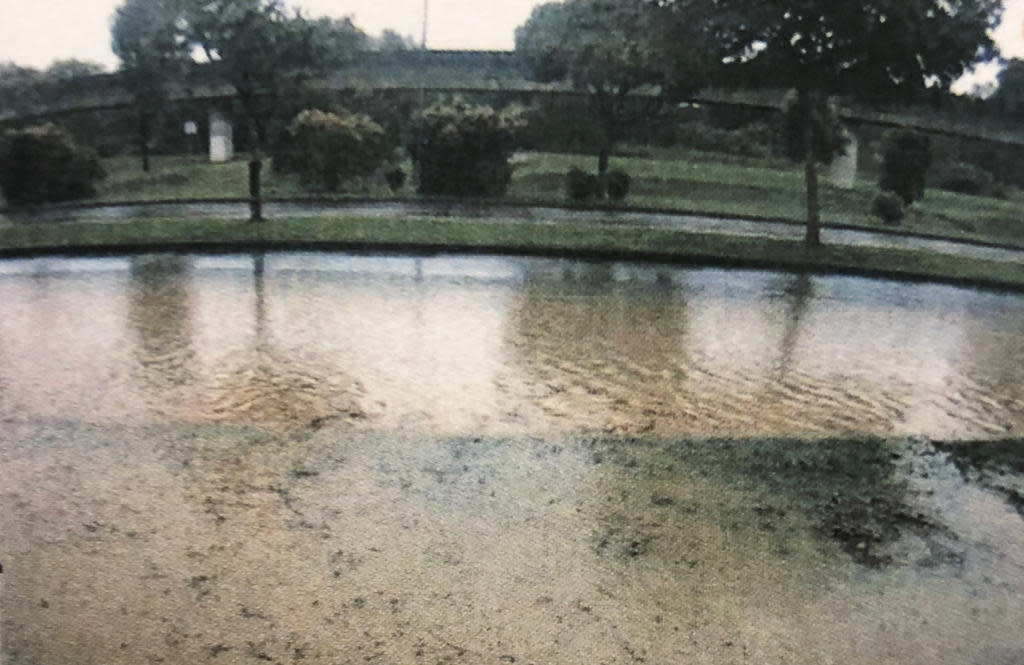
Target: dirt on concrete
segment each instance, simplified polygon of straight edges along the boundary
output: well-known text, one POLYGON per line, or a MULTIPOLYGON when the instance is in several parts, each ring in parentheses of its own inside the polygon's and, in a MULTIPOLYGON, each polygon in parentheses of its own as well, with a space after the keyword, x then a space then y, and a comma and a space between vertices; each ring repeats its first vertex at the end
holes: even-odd
POLYGON ((0 603, 5 663, 520 663, 1019 663, 1024 655, 1024 534, 1020 516, 1000 495, 964 479, 948 454, 925 441, 737 439, 705 440, 585 435, 458 437, 403 430, 381 431, 356 419, 274 430, 227 424, 135 427, 8 419, 0 449, 0 552, 6 585, 0 603))

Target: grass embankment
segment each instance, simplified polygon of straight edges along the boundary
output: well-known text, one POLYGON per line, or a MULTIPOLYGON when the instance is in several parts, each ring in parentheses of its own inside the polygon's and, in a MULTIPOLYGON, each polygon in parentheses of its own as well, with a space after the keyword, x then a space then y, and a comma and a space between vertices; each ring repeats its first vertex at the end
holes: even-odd
MULTIPOLYGON (((688 150, 643 149, 643 157, 613 157, 612 167, 624 169, 632 178, 632 191, 625 205, 636 207, 803 222, 806 216, 803 171, 784 161, 740 158, 688 150)), ((822 212, 824 225, 844 225, 872 230, 893 230, 961 240, 972 240, 1024 248, 1024 193, 1015 189, 1005 200, 956 194, 929 188, 924 200, 913 205, 900 227, 886 227, 869 213, 877 189, 874 181, 862 177, 852 191, 822 185, 822 212)), ((201 157, 157 157, 151 174, 141 174, 137 158, 121 157, 105 161, 108 177, 101 189, 99 200, 149 200, 199 198, 243 198, 247 196, 247 172, 243 160, 220 165, 205 163, 201 157)), ((564 175, 572 165, 593 171, 596 160, 592 156, 526 152, 519 157, 506 202, 524 201, 554 204, 565 204, 564 175)), ((294 177, 273 172, 269 167, 265 172, 264 195, 269 198, 295 198, 309 196, 294 177)), ((375 183, 359 196, 393 196, 384 183, 375 183)), ((397 196, 416 196, 409 183, 397 196)))
MULTIPOLYGON (((611 166, 625 171, 633 178, 628 202, 631 206, 802 222, 806 220, 805 183, 802 169, 781 161, 734 158, 709 153, 645 150, 651 157, 614 157, 611 166)), ((876 182, 861 177, 852 190, 838 189, 823 181, 821 189, 822 219, 825 225, 843 225, 872 230, 895 230, 954 239, 980 241, 1024 248, 1024 194, 1014 190, 1006 200, 956 194, 936 189, 928 189, 924 200, 911 206, 905 219, 899 227, 888 227, 869 213, 878 188, 876 182)), ((534 197, 553 201, 564 200, 564 175, 572 165, 594 171, 594 159, 586 156, 538 153, 529 155, 517 169, 509 193, 511 197, 534 197)))
POLYGON ((800 242, 778 239, 693 233, 676 230, 566 223, 551 224, 517 220, 473 219, 443 219, 416 216, 392 218, 346 216, 339 218, 286 218, 255 224, 239 220, 207 219, 139 219, 115 223, 30 224, 0 228, 0 245, 8 255, 52 252, 64 250, 103 252, 264 248, 369 249, 403 251, 468 251, 525 254, 552 254, 614 258, 640 258, 685 263, 709 263, 831 272, 844 272, 902 278, 937 279, 943 281, 1024 289, 1024 265, 890 248, 824 246, 809 253, 800 242))

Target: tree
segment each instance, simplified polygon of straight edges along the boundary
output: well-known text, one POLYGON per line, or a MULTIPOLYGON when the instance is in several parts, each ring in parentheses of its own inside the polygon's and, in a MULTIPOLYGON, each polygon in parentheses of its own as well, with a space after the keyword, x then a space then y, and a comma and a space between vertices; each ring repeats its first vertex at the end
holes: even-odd
POLYGON ((169 83, 181 76, 190 60, 188 44, 179 30, 183 7, 179 0, 126 0, 125 4, 116 10, 112 26, 112 49, 121 61, 121 74, 126 85, 132 92, 138 117, 139 143, 143 171, 150 170, 149 145, 154 119, 167 95, 166 88, 169 83))
POLYGON ((280 0, 183 0, 187 3, 183 22, 188 43, 201 51, 235 90, 245 119, 252 148, 249 166, 253 220, 261 219, 259 195, 262 160, 269 143, 272 124, 282 124, 289 110, 282 107, 284 100, 296 97, 311 72, 347 62, 366 46, 366 35, 348 19, 336 20, 329 19, 309 20, 298 13, 289 12, 280 0))
POLYGON ((403 35, 391 29, 385 29, 378 38, 370 38, 369 43, 370 50, 385 53, 390 53, 403 52, 413 50, 417 50, 419 46, 412 37, 403 35))
POLYGON ((13 112, 19 114, 29 112, 33 107, 41 102, 40 85, 43 81, 43 74, 34 68, 20 66, 12 62, 0 63, 0 111, 13 112))
MULTIPOLYGON (((838 2, 827 0, 707 0, 716 6, 712 29, 728 54, 727 61, 743 72, 742 79, 749 83, 795 89, 804 132, 804 157, 807 192, 807 221, 806 244, 810 247, 820 244, 820 208, 817 191, 817 158, 815 154, 814 117, 824 108, 830 95, 846 95, 872 102, 910 99, 930 88, 946 89, 972 62, 990 57, 995 49, 987 31, 996 25, 1001 11, 1001 0, 873 0, 869 2, 838 2)), ((694 0, 665 0, 671 4, 687 4, 694 0)))
POLYGON ((516 29, 515 37, 516 51, 531 78, 543 82, 568 81, 575 89, 584 92, 600 128, 601 143, 598 152, 599 195, 605 195, 609 157, 616 141, 627 124, 653 114, 659 107, 665 91, 670 88, 678 93, 700 88, 713 73, 711 60, 699 48, 697 23, 687 25, 683 20, 672 23, 675 34, 666 31, 660 17, 667 11, 682 12, 680 7, 667 9, 637 0, 568 0, 564 3, 554 2, 537 6, 525 24, 516 29), (688 34, 692 48, 684 51, 671 45, 684 29, 688 34), (641 92, 647 93, 642 99, 637 94, 641 92))
POLYGON ((98 63, 80 60, 71 58, 54 61, 47 69, 43 75, 49 82, 60 83, 91 76, 95 76, 106 72, 106 68, 102 65, 98 63))
POLYGON ((1024 59, 1010 59, 998 76, 998 87, 992 99, 1003 111, 1015 117, 1024 117, 1024 59))

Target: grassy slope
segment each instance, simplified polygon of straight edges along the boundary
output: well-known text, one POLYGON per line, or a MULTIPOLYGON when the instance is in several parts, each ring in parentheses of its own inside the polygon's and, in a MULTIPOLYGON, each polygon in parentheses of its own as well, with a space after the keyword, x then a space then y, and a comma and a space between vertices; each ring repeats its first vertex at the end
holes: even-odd
MULTIPOLYGON (((632 206, 803 221, 805 214, 803 171, 783 162, 736 159, 696 151, 654 151, 654 157, 614 157, 612 167, 625 169, 633 178, 632 191, 627 201, 632 206)), ((242 198, 247 196, 247 176, 244 161, 213 165, 197 157, 157 157, 151 174, 142 174, 137 159, 124 157, 105 161, 108 177, 101 189, 100 200, 148 200, 186 198, 242 198)), ((929 189, 925 200, 915 205, 900 228, 907 231, 959 239, 972 239, 1024 247, 1024 193, 1014 192, 1009 200, 967 196, 929 189)), ((507 199, 564 203, 564 173, 573 165, 592 170, 595 160, 592 156, 528 152, 516 169, 507 199)), ((875 184, 862 179, 851 192, 822 186, 823 217, 826 224, 846 224, 871 229, 885 228, 868 213, 875 193, 875 184)), ((308 197, 295 178, 266 170, 264 195, 268 197, 308 197)), ((391 194, 381 183, 373 183, 360 195, 387 196, 391 194)), ((399 196, 413 196, 410 185, 399 196)))
POLYGON ((520 220, 444 219, 426 217, 376 218, 347 217, 343 219, 315 218, 281 219, 259 224, 230 220, 200 219, 178 220, 171 219, 133 220, 115 224, 75 223, 0 227, 0 246, 24 252, 56 251, 72 247, 100 251, 247 246, 282 247, 328 247, 447 251, 460 250, 523 253, 554 253, 594 256, 651 258, 679 262, 724 262, 736 264, 924 278, 1024 288, 1024 265, 993 262, 914 251, 857 247, 823 247, 809 254, 798 241, 691 233, 676 230, 527 222, 520 220))
MULTIPOLYGON (((802 221, 806 218, 805 187, 802 170, 777 161, 737 160, 727 164, 719 156, 693 152, 676 152, 676 157, 659 159, 628 157, 613 158, 611 167, 624 169, 633 179, 629 204, 641 206, 802 221)), ((929 188, 925 200, 914 205, 900 228, 907 231, 959 239, 973 239, 1024 247, 1024 194, 1017 192, 1008 200, 966 196, 929 188)), ((586 156, 536 153, 518 168, 510 192, 511 197, 532 196, 560 200, 564 197, 562 176, 572 165, 593 171, 594 159, 586 156)), ((869 214, 876 188, 875 182, 860 179, 853 190, 847 191, 822 184, 822 214, 825 224, 845 224, 871 229, 887 228, 869 214)))

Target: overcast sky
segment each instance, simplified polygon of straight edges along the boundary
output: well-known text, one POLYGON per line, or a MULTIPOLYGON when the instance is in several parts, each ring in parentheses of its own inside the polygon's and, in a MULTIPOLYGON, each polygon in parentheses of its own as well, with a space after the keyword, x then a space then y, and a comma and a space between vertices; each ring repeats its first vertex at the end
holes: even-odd
MULTIPOLYGON (((43 69, 56 59, 75 58, 99 62, 113 69, 118 64, 109 47, 110 17, 122 0, 0 0, 0 62, 10 61, 43 69)), ((545 0, 429 0, 428 47, 440 49, 512 49, 514 28, 526 20, 532 8, 545 0)), ((374 35, 387 27, 420 40, 424 0, 294 0, 287 5, 304 9, 309 16, 351 16, 359 27, 374 35)), ((995 35, 1004 55, 1010 57, 1024 57, 1024 0, 1006 0, 1004 22, 995 35)))

